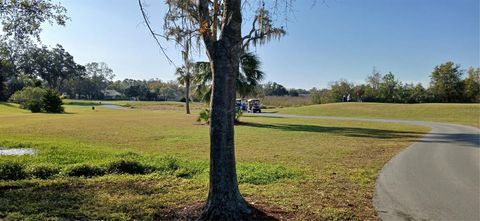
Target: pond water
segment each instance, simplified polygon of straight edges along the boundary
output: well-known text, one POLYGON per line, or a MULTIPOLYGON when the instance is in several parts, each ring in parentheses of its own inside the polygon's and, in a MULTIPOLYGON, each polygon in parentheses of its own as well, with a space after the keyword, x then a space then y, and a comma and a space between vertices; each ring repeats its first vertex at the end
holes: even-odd
POLYGON ((0 155, 16 156, 25 155, 34 155, 36 152, 36 150, 31 148, 8 148, 10 149, 0 147, 0 155))
POLYGON ((109 104, 105 104, 100 106, 106 108, 111 109, 120 110, 129 109, 122 106, 109 104))

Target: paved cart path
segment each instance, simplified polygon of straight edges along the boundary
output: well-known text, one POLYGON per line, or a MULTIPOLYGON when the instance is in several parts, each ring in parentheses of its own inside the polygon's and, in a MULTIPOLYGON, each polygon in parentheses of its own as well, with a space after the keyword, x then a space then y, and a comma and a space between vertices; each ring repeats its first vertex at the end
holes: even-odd
POLYGON ((391 120, 360 118, 338 117, 308 116, 277 114, 265 114, 259 116, 298 118, 374 121, 379 122, 406 123, 430 127, 432 130, 417 142, 398 154, 385 165, 377 179, 374 198, 374 205, 380 218, 384 220, 480 220, 480 130, 473 127, 443 123, 403 120, 391 120))

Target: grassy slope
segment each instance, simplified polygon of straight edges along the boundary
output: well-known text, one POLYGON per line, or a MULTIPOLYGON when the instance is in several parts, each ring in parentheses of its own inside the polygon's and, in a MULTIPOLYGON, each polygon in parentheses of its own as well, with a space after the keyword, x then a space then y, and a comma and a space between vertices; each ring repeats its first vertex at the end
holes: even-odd
POLYGON ((336 103, 332 104, 327 104, 288 108, 279 109, 275 110, 284 114, 293 114, 319 116, 333 116, 356 117, 392 119, 418 120, 440 122, 454 123, 480 127, 480 104, 392 104, 370 103, 336 103))
MULTIPOLYGON (((411 125, 374 123, 357 121, 351 122, 326 120, 243 117, 245 124, 236 127, 236 155, 240 167, 253 163, 260 165, 283 165, 290 169, 302 171, 304 175, 263 185, 242 183, 240 189, 249 201, 266 208, 267 211, 287 211, 283 216, 298 220, 339 219, 356 218, 364 220, 376 219, 372 204, 374 184, 377 173, 392 156, 430 129, 411 125)), ((84 162, 100 164, 110 160, 122 158, 128 151, 138 154, 145 160, 155 161, 156 157, 173 155, 183 160, 207 164, 209 155, 208 140, 208 127, 195 123, 195 115, 187 116, 180 111, 112 110, 99 107, 94 112, 87 106, 66 106, 67 114, 33 114, 0 103, 0 146, 27 146, 39 149, 38 156, 26 156, 20 157, 0 156, 0 160, 16 160, 28 165, 51 164, 61 166, 84 162)), ((144 219, 170 219, 173 213, 181 211, 186 206, 201 202, 207 197, 207 171, 190 179, 178 178, 174 176, 154 174, 148 175, 113 175, 87 179, 62 177, 50 180, 0 181, 0 217, 43 219, 47 217, 69 217, 93 219, 125 219, 129 218, 144 219)))

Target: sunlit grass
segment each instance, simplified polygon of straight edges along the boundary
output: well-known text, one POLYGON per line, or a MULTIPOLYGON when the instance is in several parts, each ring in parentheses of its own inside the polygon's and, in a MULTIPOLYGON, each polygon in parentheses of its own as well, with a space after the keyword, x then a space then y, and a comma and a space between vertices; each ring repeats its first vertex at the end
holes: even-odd
POLYGON ((314 105, 301 107, 285 108, 274 110, 279 113, 290 114, 308 115, 313 116, 332 116, 355 117, 377 118, 390 119, 415 120, 441 122, 462 124, 471 126, 480 127, 480 104, 394 104, 372 103, 355 103, 341 103, 314 105))
MULTIPOLYGON (((167 219, 186 206, 202 202, 206 197, 208 189, 209 128, 196 122, 196 114, 186 115, 182 111, 133 109, 113 110, 99 106, 93 111, 89 105, 66 105, 67 114, 33 114, 5 104, 0 104, 0 146, 36 148, 39 153, 35 156, 0 156, 0 161, 15 161, 25 165, 26 169, 39 165, 47 165, 60 168, 59 175, 43 180, 32 178, 14 181, 0 181, 0 217, 40 219, 56 218, 94 219, 167 219), (86 178, 64 175, 72 165, 87 164, 104 168, 120 159, 129 159, 147 167, 161 168, 148 173, 132 175, 107 172, 103 175, 86 178), (174 159, 175 163, 170 163, 164 159, 174 159)), ((240 186, 243 195, 251 202, 288 212, 290 218, 298 220, 312 220, 351 217, 359 219, 376 219, 371 200, 377 173, 391 157, 423 135, 430 129, 411 125, 375 123, 371 122, 276 118, 246 116, 241 119, 243 124, 236 126, 236 153, 240 186)))

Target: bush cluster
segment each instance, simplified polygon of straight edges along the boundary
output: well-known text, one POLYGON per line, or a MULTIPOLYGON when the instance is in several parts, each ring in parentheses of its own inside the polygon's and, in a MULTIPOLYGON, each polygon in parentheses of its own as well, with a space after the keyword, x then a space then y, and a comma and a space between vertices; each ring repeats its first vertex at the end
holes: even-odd
POLYGON ((27 178, 28 175, 23 164, 16 162, 1 162, 0 165, 0 180, 18 180, 27 178))
POLYGON ((32 113, 41 112, 43 111, 49 113, 60 113, 64 112, 62 105, 63 103, 60 97, 59 93, 54 90, 50 89, 45 89, 38 87, 28 87, 16 92, 10 97, 10 101, 16 103, 20 104, 21 108, 30 110, 32 113))
POLYGON ((138 161, 130 159, 123 159, 111 161, 105 164, 98 165, 85 163, 70 165, 62 169, 48 164, 42 165, 34 165, 28 168, 23 164, 16 162, 0 162, 0 180, 18 180, 30 178, 47 179, 57 176, 76 177, 90 177, 101 176, 109 174, 147 174, 156 172, 163 174, 173 175, 177 177, 190 178, 203 172, 205 168, 190 164, 181 164, 175 157, 165 157, 158 160, 158 165, 155 166, 144 164, 138 161))
POLYGON ((31 177, 41 179, 47 179, 52 177, 60 173, 60 169, 56 167, 48 165, 38 165, 33 167, 27 172, 29 173, 31 177))
POLYGON ((127 174, 144 174, 148 172, 149 168, 146 166, 136 161, 126 160, 118 160, 120 161, 115 161, 108 164, 107 167, 107 171, 108 173, 127 174))
POLYGON ((202 122, 202 121, 206 123, 207 124, 211 123, 210 122, 210 111, 209 109, 205 109, 201 111, 200 110, 199 115, 197 119, 197 122, 202 122))
MULTIPOLYGON (((84 177, 88 178, 112 174, 145 174, 156 173, 173 176, 181 178, 193 178, 194 176, 208 172, 207 164, 180 161, 176 158, 172 157, 164 157, 154 160, 158 163, 155 166, 142 163, 140 161, 129 159, 122 159, 111 161, 105 164, 89 164, 85 163, 70 165, 64 168, 60 168, 49 164, 41 165, 34 165, 28 168, 23 164, 16 162, 0 162, 0 180, 18 180, 31 178, 42 179, 48 179, 56 177, 84 177)), ((239 183, 247 183, 257 185, 263 185, 273 183, 281 180, 294 178, 300 176, 301 172, 289 169, 282 166, 259 163, 249 163, 247 164, 240 164, 237 171, 239 183)))
POLYGON ((101 167, 93 165, 85 164, 78 164, 67 167, 65 171, 65 175, 69 176, 82 177, 89 177, 100 176, 105 175, 106 171, 101 167))

